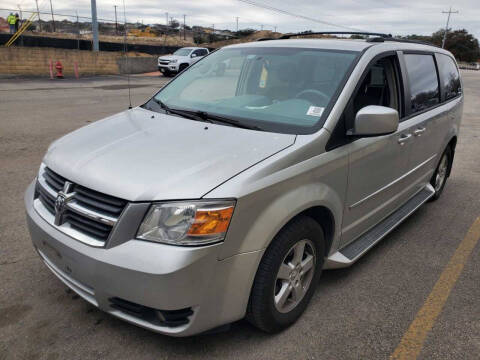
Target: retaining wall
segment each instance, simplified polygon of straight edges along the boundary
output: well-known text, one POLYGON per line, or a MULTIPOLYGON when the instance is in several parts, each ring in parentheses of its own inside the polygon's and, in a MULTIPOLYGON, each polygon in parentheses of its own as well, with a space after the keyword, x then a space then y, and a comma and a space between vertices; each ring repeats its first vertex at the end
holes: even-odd
POLYGON ((109 75, 125 73, 130 69, 130 73, 140 73, 153 71, 157 70, 157 57, 153 56, 139 57, 128 56, 128 70, 126 64, 126 60, 121 52, 98 52, 49 48, 0 47, 0 74, 35 76, 49 76, 49 64, 51 60, 54 64, 57 60, 62 63, 65 76, 74 76, 74 63, 77 62, 80 76, 89 75, 109 75))

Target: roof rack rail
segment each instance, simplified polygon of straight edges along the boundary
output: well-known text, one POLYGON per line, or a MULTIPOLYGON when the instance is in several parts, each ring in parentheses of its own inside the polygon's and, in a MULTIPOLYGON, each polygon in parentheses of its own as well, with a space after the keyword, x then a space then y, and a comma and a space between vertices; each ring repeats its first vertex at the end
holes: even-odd
POLYGON ((370 42, 381 42, 390 41, 406 43, 418 44, 431 46, 438 47, 438 46, 432 43, 427 42, 418 40, 403 39, 399 38, 391 37, 384 38, 386 37, 373 37, 375 38, 370 38, 365 41, 370 42))
POLYGON ((327 31, 323 32, 306 32, 296 33, 286 34, 278 38, 281 39, 289 39, 292 37, 298 36, 313 35, 356 35, 375 36, 383 38, 391 38, 392 36, 391 34, 377 33, 370 32, 344 31, 327 31))

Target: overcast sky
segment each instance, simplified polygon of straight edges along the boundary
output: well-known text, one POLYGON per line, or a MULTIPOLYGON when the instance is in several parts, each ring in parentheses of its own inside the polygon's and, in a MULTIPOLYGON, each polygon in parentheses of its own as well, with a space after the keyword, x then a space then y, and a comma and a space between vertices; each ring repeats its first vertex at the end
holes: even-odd
MULTIPOLYGON (((447 15, 441 12, 452 6, 461 13, 452 15, 450 24, 453 29, 465 28, 480 39, 480 2, 476 0, 340 0, 329 1, 309 0, 282 1, 278 0, 254 0, 254 1, 330 23, 376 32, 383 32, 395 34, 430 34, 445 25, 447 15)), ((127 20, 131 22, 156 23, 165 23, 166 13, 178 20, 183 21, 183 14, 186 15, 187 25, 196 25, 211 26, 215 23, 215 28, 227 28, 235 31, 235 17, 239 16, 239 28, 249 27, 259 29, 263 23, 265 29, 272 29, 276 26, 279 32, 295 32, 307 30, 321 31, 334 30, 346 30, 339 27, 334 27, 288 16, 262 9, 234 0, 125 0, 127 20)), ((77 9, 79 15, 90 16, 90 0, 52 0, 54 12, 74 15, 77 9)), ((119 19, 123 19, 123 9, 122 0, 97 0, 98 18, 114 19, 114 4, 119 6, 119 19)), ((2 0, 2 8, 18 8, 18 3, 24 11, 35 9, 35 0, 2 0)), ((50 11, 49 0, 38 0, 41 11, 50 11)), ((1 15, 6 15, 2 10, 1 15)))

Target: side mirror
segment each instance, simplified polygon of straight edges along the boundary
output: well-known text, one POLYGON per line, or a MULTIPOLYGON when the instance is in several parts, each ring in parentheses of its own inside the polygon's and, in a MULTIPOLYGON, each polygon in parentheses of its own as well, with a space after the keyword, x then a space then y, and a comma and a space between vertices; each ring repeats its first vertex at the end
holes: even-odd
POLYGON ((385 135, 393 133, 398 129, 399 119, 399 115, 397 110, 387 107, 381 106, 369 105, 359 110, 356 115, 354 123, 354 128, 347 133, 348 135, 359 136, 376 136, 385 135))
POLYGON ((193 58, 197 57, 197 54, 193 53, 192 55, 191 53, 191 58, 193 58))

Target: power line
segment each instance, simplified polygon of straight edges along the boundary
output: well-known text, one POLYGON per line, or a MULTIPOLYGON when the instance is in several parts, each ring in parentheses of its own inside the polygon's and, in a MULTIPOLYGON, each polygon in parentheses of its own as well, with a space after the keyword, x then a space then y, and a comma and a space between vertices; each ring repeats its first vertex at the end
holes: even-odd
POLYGON ((286 15, 318 23, 331 26, 343 28, 350 30, 363 31, 363 30, 342 25, 335 24, 330 22, 323 21, 299 14, 294 13, 281 9, 266 4, 262 4, 255 2, 251 0, 238 0, 238 1, 254 6, 286 15))
POLYGON ((452 8, 450 7, 449 11, 442 11, 442 13, 447 14, 448 14, 446 25, 443 38, 442 41, 442 48, 444 48, 446 40, 446 38, 448 30, 449 23, 451 14, 459 13, 459 11, 452 11, 452 8))

